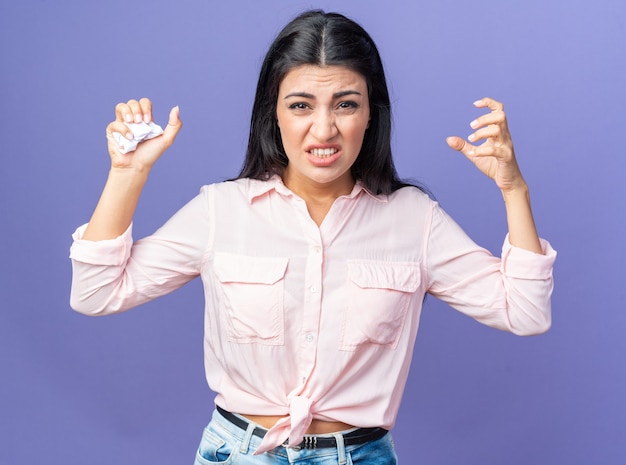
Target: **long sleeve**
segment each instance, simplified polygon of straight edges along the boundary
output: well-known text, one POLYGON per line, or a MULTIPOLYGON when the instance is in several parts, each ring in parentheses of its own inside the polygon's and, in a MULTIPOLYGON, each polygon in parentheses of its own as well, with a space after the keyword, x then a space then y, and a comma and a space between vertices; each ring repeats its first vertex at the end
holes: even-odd
POLYGON ((449 304, 456 309, 484 324, 520 335, 529 335, 542 333, 548 330, 551 324, 551 295, 553 288, 552 268, 557 254, 546 240, 541 240, 544 256, 512 246, 506 237, 500 258, 492 256, 487 250, 477 246, 439 206, 435 203, 427 246, 428 292, 449 304))
POLYGON ((104 315, 124 311, 177 289, 200 274, 201 267, 209 242, 208 193, 204 190, 181 209, 164 225, 152 235, 133 243, 131 227, 116 239, 94 242, 81 239, 86 225, 79 227, 73 235, 74 241, 70 249, 73 271, 70 305, 78 312, 90 315, 104 315))

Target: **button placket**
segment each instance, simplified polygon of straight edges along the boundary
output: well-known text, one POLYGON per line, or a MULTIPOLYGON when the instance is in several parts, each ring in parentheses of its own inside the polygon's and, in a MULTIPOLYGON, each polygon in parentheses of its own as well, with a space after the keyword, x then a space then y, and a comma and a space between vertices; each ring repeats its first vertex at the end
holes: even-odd
POLYGON ((315 238, 308 236, 313 239, 308 248, 308 253, 306 261, 304 286, 305 294, 304 305, 302 317, 301 344, 300 377, 303 385, 308 380, 315 365, 320 320, 322 287, 323 248, 319 230, 316 227, 315 238))

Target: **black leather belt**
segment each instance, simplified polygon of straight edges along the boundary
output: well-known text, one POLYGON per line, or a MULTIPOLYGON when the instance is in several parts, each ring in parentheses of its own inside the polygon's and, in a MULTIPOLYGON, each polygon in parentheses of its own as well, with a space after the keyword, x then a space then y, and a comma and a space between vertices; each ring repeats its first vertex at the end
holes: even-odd
MULTIPOLYGON (((388 431, 382 428, 374 427, 376 428, 360 428, 350 432, 343 434, 344 446, 358 445, 379 439, 386 435, 388 431)), ((331 448, 337 447, 335 436, 305 435, 303 441, 293 448, 300 449, 331 448)), ((234 425, 246 431, 250 423, 236 415, 216 405, 217 412, 234 425)), ((253 435, 263 438, 268 430, 257 426, 253 431, 253 435)))

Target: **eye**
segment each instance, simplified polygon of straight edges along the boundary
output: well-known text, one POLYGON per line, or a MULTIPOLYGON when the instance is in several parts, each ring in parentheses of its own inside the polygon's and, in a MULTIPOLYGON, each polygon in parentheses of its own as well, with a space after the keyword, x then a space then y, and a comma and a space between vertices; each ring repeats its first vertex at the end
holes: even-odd
POLYGON ((304 102, 296 102, 289 105, 289 109, 298 110, 305 110, 309 108, 308 104, 307 104, 304 102))
POLYGON ((359 104, 357 102, 353 101, 343 101, 338 104, 337 108, 339 109, 346 110, 354 110, 358 108, 359 108, 359 104))

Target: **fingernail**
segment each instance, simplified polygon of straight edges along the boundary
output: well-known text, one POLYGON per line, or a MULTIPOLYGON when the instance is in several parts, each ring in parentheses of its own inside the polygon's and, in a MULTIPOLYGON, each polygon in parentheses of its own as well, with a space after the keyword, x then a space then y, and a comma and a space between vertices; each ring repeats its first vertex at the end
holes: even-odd
POLYGON ((474 102, 473 103, 474 106, 478 106, 482 104, 482 99, 478 100, 474 102))
POLYGON ((143 120, 145 123, 149 123, 151 120, 149 115, 148 114, 144 114, 143 119, 143 120))
POLYGON ((133 135, 131 132, 127 132, 125 135, 125 136, 128 140, 132 140, 134 136, 133 135))
POLYGON ((473 120, 470 124, 470 127, 474 129, 476 129, 478 126, 478 122, 477 120, 473 120))
POLYGON ((474 156, 475 152, 474 149, 471 149, 468 151, 468 155, 473 156, 474 156))
POLYGON ((475 134, 472 134, 468 136, 468 140, 472 142, 476 139, 476 138, 475 134))
POLYGON ((136 123, 140 123, 142 120, 142 115, 140 114, 135 114, 135 121, 136 123))
POLYGON ((132 118, 130 114, 126 114, 124 117, 125 121, 129 123, 132 122, 132 118))

